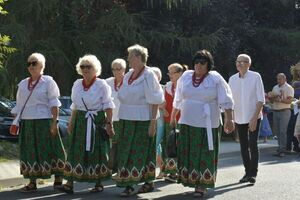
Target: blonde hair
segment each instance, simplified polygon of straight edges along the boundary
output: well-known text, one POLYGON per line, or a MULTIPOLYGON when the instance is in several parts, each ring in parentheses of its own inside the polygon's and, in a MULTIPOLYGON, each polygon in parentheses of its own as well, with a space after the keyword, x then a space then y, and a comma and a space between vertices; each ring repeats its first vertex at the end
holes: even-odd
POLYGON ((116 64, 120 65, 123 69, 126 69, 126 61, 124 59, 118 58, 114 60, 113 60, 111 64, 111 68, 112 67, 116 64))
POLYGON ((33 58, 37 59, 38 62, 41 63, 42 67, 42 71, 40 72, 43 74, 45 66, 46 59, 45 58, 43 54, 35 52, 36 53, 32 53, 28 58, 29 61, 32 57, 33 58))
POLYGON ((101 64, 97 57, 94 55, 84 55, 83 57, 79 58, 79 60, 77 64, 76 65, 76 70, 79 75, 82 75, 82 71, 80 67, 80 65, 84 63, 85 64, 89 64, 94 68, 96 72, 96 76, 99 76, 101 73, 101 64))
POLYGON ((148 49, 140 45, 136 44, 135 45, 128 47, 127 50, 129 54, 133 53, 137 56, 141 56, 142 61, 145 65, 146 64, 148 57, 148 49))
POLYGON ((246 58, 248 61, 250 65, 251 63, 251 59, 249 55, 245 54, 239 54, 237 58, 242 57, 242 58, 246 58))
POLYGON ((187 70, 187 67, 182 65, 178 63, 173 63, 168 66, 168 70, 172 69, 170 68, 175 68, 176 70, 176 72, 182 72, 182 73, 187 70))

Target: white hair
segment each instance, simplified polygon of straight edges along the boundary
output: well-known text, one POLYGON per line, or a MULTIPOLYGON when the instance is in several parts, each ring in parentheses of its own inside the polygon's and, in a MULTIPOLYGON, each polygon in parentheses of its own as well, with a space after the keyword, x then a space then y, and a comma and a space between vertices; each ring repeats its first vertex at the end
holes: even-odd
POLYGON ((133 53, 137 56, 140 55, 143 63, 146 64, 148 57, 148 49, 140 45, 136 44, 135 45, 128 47, 127 50, 129 54, 132 53, 133 53))
POLYGON ((241 58, 239 57, 246 58, 248 61, 250 65, 251 63, 251 59, 249 55, 245 54, 239 54, 237 58, 241 58))
POLYGON ((162 74, 160 69, 157 67, 151 67, 151 68, 154 72, 159 82, 160 82, 162 78, 162 74))
POLYGON ((77 64, 76 65, 76 69, 78 74, 82 75, 82 71, 80 67, 81 64, 89 64, 94 68, 96 72, 96 76, 99 76, 101 73, 101 64, 97 57, 94 55, 84 55, 83 57, 79 58, 79 60, 77 64))
POLYGON ((114 60, 113 59, 111 66, 112 67, 116 64, 120 65, 123 69, 126 69, 126 61, 124 59, 118 58, 114 60))
POLYGON ((32 53, 28 58, 28 60, 32 59, 33 58, 37 59, 38 62, 41 63, 42 67, 42 69, 41 73, 43 74, 45 66, 46 59, 45 58, 43 54, 35 52, 36 53, 32 53))

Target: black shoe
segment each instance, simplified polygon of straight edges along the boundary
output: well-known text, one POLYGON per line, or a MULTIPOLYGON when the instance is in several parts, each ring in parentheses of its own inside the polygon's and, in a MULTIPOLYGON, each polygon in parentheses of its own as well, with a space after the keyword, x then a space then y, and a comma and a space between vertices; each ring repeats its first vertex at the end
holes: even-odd
POLYGON ((242 178, 242 179, 239 180, 239 183, 244 183, 249 182, 249 179, 250 177, 246 175, 245 174, 242 178))
POLYGON ((248 179, 251 184, 254 184, 256 181, 256 177, 249 177, 248 179))

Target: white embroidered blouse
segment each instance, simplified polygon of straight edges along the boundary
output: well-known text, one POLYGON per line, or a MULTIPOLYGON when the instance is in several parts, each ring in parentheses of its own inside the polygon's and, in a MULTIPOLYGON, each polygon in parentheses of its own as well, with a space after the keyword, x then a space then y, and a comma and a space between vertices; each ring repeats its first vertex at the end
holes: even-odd
MULTIPOLYGON (((151 109, 150 104, 159 104, 163 103, 164 99, 163 91, 152 69, 146 66, 144 71, 139 78, 133 81, 131 85, 128 84, 128 80, 133 72, 132 70, 126 73, 123 80, 123 84, 118 93, 118 97, 120 101, 119 117, 120 119, 131 120, 146 121, 151 119, 151 109)), ((159 117, 159 113, 158 111, 157 117, 159 117)))
POLYGON ((115 108, 113 110, 113 121, 119 121, 118 114, 119 109, 120 105, 120 102, 118 98, 118 91, 116 91, 114 85, 115 77, 111 77, 106 79, 107 84, 109 85, 112 91, 112 96, 114 104, 115 104, 115 108))
POLYGON ((72 98, 72 104, 70 108, 73 110, 77 110, 86 111, 84 104, 85 103, 87 107, 89 110, 98 111, 102 111, 109 108, 113 108, 115 107, 111 95, 111 90, 109 86, 106 82, 107 81, 97 78, 93 85, 88 89, 90 90, 84 91, 84 89, 82 83, 83 79, 77 79, 74 83, 72 89, 71 100, 72 98), (83 104, 82 98, 85 102, 83 104))
POLYGON ((220 124, 220 107, 224 109, 233 109, 233 100, 231 91, 228 85, 222 76, 218 72, 214 71, 210 71, 208 75, 198 87, 194 87, 192 82, 193 70, 188 70, 178 79, 173 106, 174 107, 180 110, 180 114, 179 124, 184 124, 196 127, 208 128, 208 124, 213 128, 217 128, 220 124))
MULTIPOLYGON (((22 114, 21 119, 47 119, 52 118, 51 107, 56 107, 62 106, 58 98, 60 96, 60 92, 58 87, 56 83, 51 76, 46 75, 42 75, 38 83, 34 89, 28 101, 22 114)), ((11 111, 12 114, 19 115, 30 93, 28 89, 28 83, 30 78, 26 78, 21 81, 18 85, 18 89, 16 99, 16 105, 11 111)))

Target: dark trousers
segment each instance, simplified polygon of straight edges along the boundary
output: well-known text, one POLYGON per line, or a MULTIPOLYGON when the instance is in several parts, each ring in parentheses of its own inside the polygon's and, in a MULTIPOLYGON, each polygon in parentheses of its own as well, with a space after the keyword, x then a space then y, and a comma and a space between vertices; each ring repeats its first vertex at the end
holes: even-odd
POLYGON ((257 142, 258 138, 258 133, 261 119, 257 119, 257 126, 255 132, 251 132, 247 129, 249 129, 249 124, 236 124, 237 129, 239 136, 241 150, 241 154, 243 162, 243 164, 245 168, 245 172, 247 176, 251 176, 255 177, 257 176, 259 155, 257 142))
POLYGON ((287 132, 287 145, 286 149, 289 150, 293 150, 299 152, 300 148, 299 150, 299 143, 296 137, 294 137, 294 131, 297 118, 298 114, 294 115, 292 110, 292 112, 289 122, 287 132))

